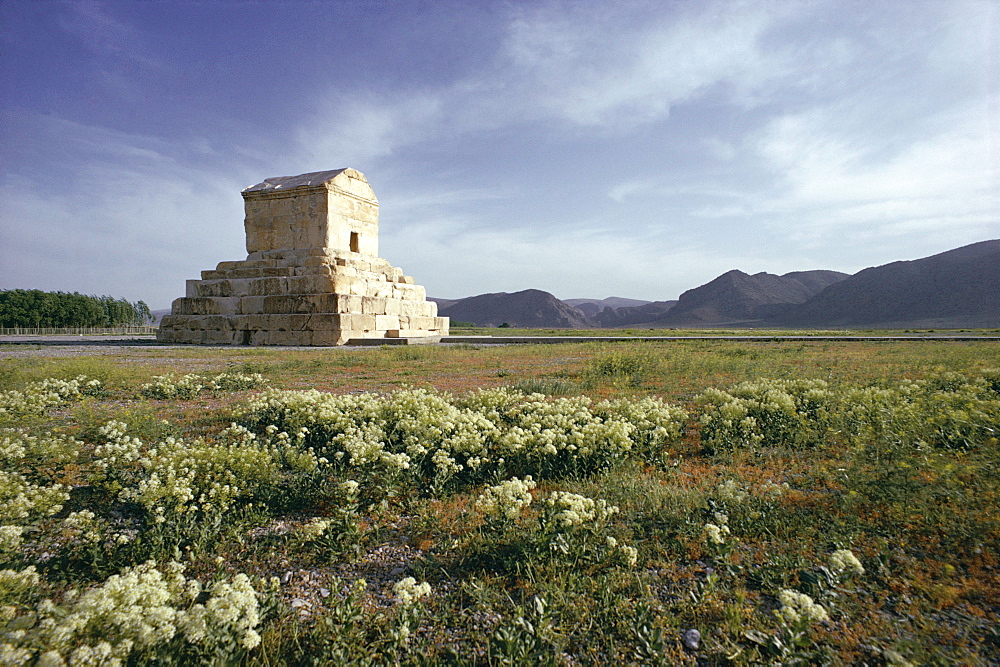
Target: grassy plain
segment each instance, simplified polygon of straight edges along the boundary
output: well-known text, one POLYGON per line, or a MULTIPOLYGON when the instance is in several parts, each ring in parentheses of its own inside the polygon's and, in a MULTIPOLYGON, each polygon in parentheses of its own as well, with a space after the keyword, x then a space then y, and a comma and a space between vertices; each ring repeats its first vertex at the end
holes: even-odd
MULTIPOLYGON (((51 480, 74 488, 60 513, 36 520, 21 550, 6 557, 8 568, 38 567, 46 596, 57 599, 71 586, 83 590, 146 558, 183 560, 187 576, 208 582, 240 573, 282 581, 266 598, 258 647, 221 654, 251 664, 736 664, 749 663, 990 664, 1000 652, 1000 396, 982 371, 1000 368, 998 342, 677 341, 480 347, 465 345, 299 350, 266 349, 134 348, 115 356, 5 358, 0 345, 0 391, 21 390, 40 379, 85 376, 102 381, 105 392, 36 415, 7 419, 30 434, 66 434, 84 442, 78 457, 54 471, 51 480), (102 443, 101 426, 114 418, 149 446, 170 437, 211 443, 235 420, 248 424, 246 403, 261 390, 204 391, 187 398, 151 398, 139 389, 158 375, 196 373, 207 377, 226 372, 261 375, 271 388, 389 396, 400 389, 421 388, 458 397, 483 388, 507 387, 549 396, 638 401, 651 396, 688 410, 683 436, 651 454, 621 457, 595 471, 535 477, 532 505, 514 520, 492 524, 475 505, 485 488, 510 476, 440 487, 415 482, 362 491, 350 509, 332 493, 299 494, 294 504, 263 492, 239 500, 211 526, 204 522, 170 535, 158 530, 143 507, 117 501, 108 484, 96 481, 94 448, 102 443), (966 387, 946 412, 918 412, 939 394, 926 387, 902 409, 890 403, 865 405, 887 413, 879 428, 853 431, 834 409, 808 438, 709 445, 704 416, 712 411, 701 392, 759 380, 823 380, 827 397, 897 387, 906 380, 966 387), (620 510, 599 524, 567 532, 546 527, 543 501, 559 490, 606 501, 620 510), (81 549, 59 524, 70 511, 91 510, 110 527, 130 520, 143 547, 81 549), (825 610, 825 619, 795 621, 780 613, 782 589, 806 593, 825 610), (430 583, 431 593, 408 605, 394 601, 393 583, 407 576, 430 583), (864 574, 835 569, 829 555, 846 548, 859 558, 864 574), (303 528, 316 518, 342 522, 318 541, 304 538, 303 528), (960 435, 935 442, 925 435, 934 419, 960 435), (612 541, 636 549, 635 564, 614 561, 612 541), (728 530, 720 542, 711 540, 709 524, 728 530), (351 587, 361 577, 368 588, 351 587)), ((208 652, 187 654, 210 662, 208 652)))

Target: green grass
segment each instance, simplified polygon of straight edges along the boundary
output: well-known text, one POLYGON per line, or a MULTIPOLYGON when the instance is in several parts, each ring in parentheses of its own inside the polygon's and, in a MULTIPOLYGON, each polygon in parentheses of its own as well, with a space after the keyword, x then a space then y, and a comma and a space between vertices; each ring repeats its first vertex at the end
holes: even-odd
MULTIPOLYGON (((216 626, 210 647, 179 641, 135 650, 130 659, 137 663, 169 659, 276 665, 306 664, 676 664, 836 663, 988 664, 1000 650, 1000 407, 989 377, 972 390, 963 381, 1000 367, 1000 345, 994 342, 687 341, 667 343, 579 343, 498 347, 444 346, 285 351, 269 349, 140 349, 123 356, 0 358, 0 391, 21 390, 44 378, 86 375, 103 380, 107 393, 65 403, 32 418, 5 417, 2 425, 44 438, 57 434, 84 442, 73 456, 41 440, 24 459, 1 447, 5 474, 23 470, 37 484, 62 483, 69 489, 62 511, 0 521, 28 527, 20 547, 0 552, 6 569, 38 568, 41 582, 26 589, 0 585, 1 603, 16 609, 14 622, 0 621, 0 632, 41 627, 26 620, 44 597, 66 610, 74 603, 67 590, 96 590, 108 577, 148 560, 181 562, 207 588, 246 572, 261 595, 260 645, 248 651, 228 641, 228 627, 216 626), (309 455, 254 428, 261 454, 243 458, 219 445, 239 438, 223 434, 258 390, 204 392, 185 400, 143 398, 139 388, 164 373, 216 375, 225 371, 262 374, 274 388, 387 393, 407 384, 460 398, 483 387, 508 387, 558 398, 625 399, 661 398, 691 411, 685 436, 651 456, 629 456, 591 474, 537 475, 531 505, 511 520, 490 525, 475 508, 478 495, 507 476, 468 483, 444 482, 378 466, 310 474, 309 455), (886 391, 907 380, 931 380, 924 391, 878 405, 891 429, 851 431, 844 402, 816 417, 797 416, 793 433, 752 445, 707 447, 702 419, 711 407, 694 399, 708 387, 734 391, 740 381, 824 379, 834 401, 870 385, 886 391), (127 460, 110 473, 100 471, 102 425, 122 420, 158 465, 201 466, 204 475, 239 475, 245 491, 224 514, 173 514, 157 525, 140 496, 120 496, 121 489, 136 488, 144 464, 127 460), (620 510, 602 522, 559 529, 546 516, 546 498, 563 491, 606 501, 620 510), (829 621, 794 625, 775 616, 783 588, 807 593, 827 611, 829 621), (432 593, 408 606, 394 602, 393 584, 407 575, 430 584, 432 593), (103 542, 89 543, 64 522, 69 512, 94 511, 103 542), (857 577, 830 572, 829 556, 850 548, 866 571, 857 577), (273 476, 264 463, 271 450, 300 458, 273 476), (731 531, 722 545, 705 540, 709 522, 731 531), (698 651, 685 650, 680 637, 692 627, 702 634, 698 651), (304 527, 315 517, 330 522, 323 533, 310 537, 304 527), (346 478, 362 483, 355 499, 340 485, 346 478), (264 580, 291 572, 289 580, 273 589, 264 580), (149 450, 169 438, 181 438, 181 446, 149 450), (628 565, 624 545, 637 549, 636 565, 628 565)), ((313 416, 306 445, 322 449, 321 419, 313 416)), ((9 480, 0 490, 8 509, 16 496, 9 480)), ((435 442, 433 429, 424 429, 421 443, 435 442)))

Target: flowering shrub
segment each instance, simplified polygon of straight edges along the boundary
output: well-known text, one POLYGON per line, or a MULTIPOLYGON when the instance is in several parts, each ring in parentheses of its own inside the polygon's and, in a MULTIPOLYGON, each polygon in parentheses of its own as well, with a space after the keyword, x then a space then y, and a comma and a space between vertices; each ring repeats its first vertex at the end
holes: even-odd
POLYGON ((100 483, 110 490, 116 492, 126 484, 134 483, 136 477, 135 466, 143 454, 144 446, 141 439, 127 435, 128 424, 112 419, 98 429, 98 434, 107 440, 95 448, 94 455, 100 483))
POLYGON ((688 417, 687 411, 678 406, 667 403, 656 397, 647 397, 639 399, 623 399, 603 401, 595 407, 595 413, 605 419, 616 418, 633 426, 631 438, 635 452, 649 460, 659 459, 667 448, 678 443, 683 435, 684 425, 688 417))
POLYGON ((902 380, 892 384, 832 389, 822 380, 764 380, 740 383, 727 391, 709 388, 694 399, 704 410, 699 419, 702 443, 716 450, 773 446, 812 447, 829 438, 843 440, 846 444, 880 450, 886 447, 925 445, 953 449, 974 447, 1000 435, 1000 399, 987 376, 971 377, 951 372, 920 380, 902 380))
POLYGON ((749 481, 738 478, 729 478, 716 485, 707 495, 706 501, 711 514, 707 522, 717 526, 723 539, 706 541, 707 549, 716 557, 726 556, 736 547, 728 536, 734 533, 747 537, 770 535, 777 531, 788 530, 789 525, 782 500, 792 489, 787 482, 778 483, 773 480, 761 480, 749 481))
POLYGON ((20 536, 23 532, 22 526, 41 518, 59 512, 64 504, 69 498, 66 488, 62 484, 44 485, 31 484, 22 474, 0 470, 0 524, 3 528, 3 540, 10 549, 20 544, 20 536))
POLYGON ((70 498, 67 486, 52 482, 56 472, 78 457, 80 442, 63 435, 32 436, 21 430, 6 429, 0 437, 0 562, 7 562, 21 548, 25 534, 38 532, 33 524, 62 510, 64 503, 70 498))
POLYGON ((38 482, 51 481, 56 471, 77 460, 80 449, 84 443, 64 434, 47 434, 40 436, 33 436, 20 429, 4 429, 0 434, 0 468, 7 470, 19 470, 29 479, 38 482))
POLYGON ((98 518, 96 514, 88 509, 70 513, 62 522, 61 528, 68 538, 85 544, 95 544, 102 539, 104 531, 104 522, 98 518))
POLYGON ((552 491, 537 504, 536 521, 517 522, 519 518, 529 513, 533 503, 531 491, 537 486, 531 477, 520 479, 516 477, 484 489, 475 502, 475 509, 484 519, 484 529, 469 537, 467 544, 475 551, 503 567, 520 563, 526 558, 531 562, 567 561, 579 564, 634 567, 638 561, 638 550, 605 533, 611 519, 619 512, 619 508, 602 499, 595 499, 565 491, 552 491))
POLYGON ((264 385, 267 381, 258 373, 247 374, 234 372, 225 372, 210 378, 195 374, 187 374, 179 377, 169 374, 153 377, 151 382, 143 385, 139 390, 144 397, 159 399, 190 399, 197 395, 203 390, 214 391, 233 391, 253 389, 264 385))
POLYGON ((979 377, 981 377, 989 390, 1000 395, 1000 368, 987 368, 979 371, 979 377))
POLYGON ((259 388, 267 384, 267 380, 259 373, 243 373, 231 371, 227 371, 215 376, 211 380, 208 385, 210 389, 222 391, 237 391, 254 389, 259 388))
POLYGON ((0 558, 6 559, 7 555, 16 552, 22 546, 22 537, 27 528, 19 525, 0 525, 0 558))
POLYGON ((619 560, 621 564, 628 568, 634 568, 638 561, 638 550, 634 547, 619 543, 617 539, 608 535, 605 542, 611 559, 619 560))
POLYGON ((30 384, 21 391, 11 390, 0 392, 0 422, 11 420, 20 417, 42 415, 47 410, 87 396, 97 396, 104 390, 100 381, 81 375, 71 380, 47 379, 30 384))
POLYGON ((369 476, 389 475, 422 486, 430 479, 432 490, 478 484, 492 476, 529 475, 546 478, 598 471, 628 456, 638 443, 645 452, 674 443, 681 437, 685 411, 654 399, 634 403, 606 402, 593 406, 587 396, 551 399, 506 388, 480 391, 458 400, 422 389, 404 390, 384 398, 369 394, 336 396, 315 391, 267 391, 247 404, 239 423, 259 432, 269 426, 288 432, 305 427, 310 434, 305 443, 341 467, 364 470, 369 476))
POLYGON ((638 556, 620 549, 616 539, 610 543, 603 535, 610 518, 619 512, 619 508, 601 499, 595 500, 585 496, 569 492, 553 491, 544 501, 539 519, 539 530, 533 539, 537 550, 548 556, 561 559, 594 561, 613 559, 624 555, 626 562, 638 556))
POLYGON ((237 499, 250 497, 260 489, 276 482, 278 474, 278 464, 274 450, 240 440, 208 444, 202 440, 187 442, 172 437, 147 450, 138 438, 130 438, 121 422, 109 422, 101 430, 110 440, 95 449, 95 464, 105 474, 100 482, 111 491, 117 491, 119 499, 143 505, 153 523, 164 523, 169 515, 186 513, 199 515, 220 514, 228 510, 237 499))
POLYGON ((846 390, 843 402, 842 429, 851 444, 877 452, 887 447, 922 445, 952 449, 966 449, 975 447, 1000 435, 1000 398, 985 377, 965 377, 953 372, 925 380, 903 381, 891 386, 876 386, 846 390))
POLYGON ((143 385, 140 389, 140 393, 147 398, 164 399, 190 399, 197 395, 202 389, 206 388, 206 381, 204 377, 194 374, 187 374, 177 378, 172 373, 161 376, 154 376, 151 382, 143 385))
POLYGON ((567 492, 555 491, 548 496, 545 503, 546 510, 542 522, 560 532, 583 526, 599 526, 606 523, 608 519, 620 510, 617 506, 609 505, 603 500, 595 500, 581 495, 567 492))
POLYGON ((501 527, 513 523, 531 503, 532 497, 530 490, 537 486, 530 475, 523 480, 514 477, 497 485, 487 487, 475 502, 475 509, 484 516, 489 526, 501 527))
MULTIPOLYGON (((733 565, 730 557, 736 546, 737 539, 733 538, 729 524, 729 516, 722 512, 713 512, 713 521, 705 523, 703 529, 704 540, 707 553, 715 565, 722 567, 729 574, 733 574, 733 565)), ((714 584, 714 581, 707 581, 708 584, 714 584)), ((711 577, 715 578, 714 572, 711 577)))
POLYGON ((713 449, 754 448, 761 446, 789 445, 812 446, 823 426, 833 395, 828 389, 827 383, 821 380, 760 380, 738 384, 726 391, 711 388, 704 391, 695 398, 696 404, 706 407, 700 418, 702 442, 713 449))
POLYGON ((176 659, 179 653, 208 653, 232 660, 261 642, 256 630, 260 622, 258 595, 245 574, 238 574, 230 580, 219 580, 204 594, 200 582, 183 577, 183 566, 173 562, 160 569, 151 561, 112 576, 99 586, 82 592, 72 589, 64 593, 61 605, 40 597, 38 575, 32 567, 20 572, 0 570, 0 604, 5 611, 0 623, 0 636, 5 654, 27 662, 35 658, 41 664, 117 664, 132 660, 143 662, 154 659, 159 655, 176 659))
MULTIPOLYGON (((725 544, 730 533, 730 529, 723 520, 717 519, 720 524, 712 523, 706 523, 704 527, 705 537, 706 541, 709 545, 720 546, 725 544)), ((727 519, 724 514, 719 516, 727 519)))
POLYGON ((626 351, 616 350, 590 360, 584 372, 586 377, 593 380, 609 379, 616 383, 624 382, 632 386, 640 386, 649 376, 657 374, 661 369, 660 360, 646 351, 626 351))

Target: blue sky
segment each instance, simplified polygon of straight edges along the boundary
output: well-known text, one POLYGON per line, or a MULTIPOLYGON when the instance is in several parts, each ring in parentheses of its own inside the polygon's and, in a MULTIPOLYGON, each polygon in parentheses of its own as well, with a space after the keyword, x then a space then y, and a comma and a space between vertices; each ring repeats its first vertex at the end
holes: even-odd
POLYGON ((221 261, 245 258, 241 189, 269 177, 352 166, 365 174, 381 202, 381 254, 441 298, 538 287, 563 298, 621 296, 654 300, 670 299, 734 267, 752 273, 823 269, 851 272, 901 259, 914 259, 1000 235, 1000 2, 994 0, 543 1, 471 1, 75 2, 0 0, 0 288, 34 288, 123 296, 161 309, 184 292, 184 282, 221 261))

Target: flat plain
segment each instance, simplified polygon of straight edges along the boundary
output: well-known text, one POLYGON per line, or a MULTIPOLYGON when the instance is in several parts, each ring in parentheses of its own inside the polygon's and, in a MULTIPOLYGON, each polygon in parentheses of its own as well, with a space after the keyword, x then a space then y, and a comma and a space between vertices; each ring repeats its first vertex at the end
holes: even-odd
POLYGON ((38 501, 2 520, 23 530, 5 546, 6 608, 5 648, 36 661, 49 650, 67 659, 84 645, 126 661, 243 662, 250 664, 727 664, 755 663, 989 664, 1000 651, 1000 450, 1000 343, 993 341, 689 341, 490 346, 460 345, 312 349, 107 346, 66 355, 45 347, 0 346, 7 504, 21 497, 38 501), (83 606, 83 600, 110 599, 112 579, 168 578, 172 562, 201 587, 193 598, 166 592, 174 633, 154 636, 83 606), (85 375, 79 390, 38 389, 45 379, 69 380, 85 375), (240 622, 218 611, 223 601, 242 608, 240 622), (233 601, 245 578, 255 603, 233 601), (78 619, 60 638, 42 628, 78 619))

